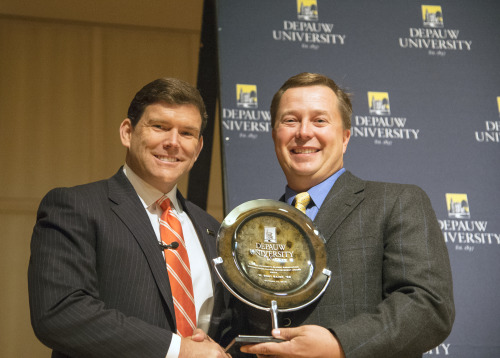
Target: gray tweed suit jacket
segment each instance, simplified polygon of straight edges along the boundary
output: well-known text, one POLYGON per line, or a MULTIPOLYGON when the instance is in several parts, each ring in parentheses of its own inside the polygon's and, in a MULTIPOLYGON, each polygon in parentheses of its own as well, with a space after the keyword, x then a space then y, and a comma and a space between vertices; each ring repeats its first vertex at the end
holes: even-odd
MULTIPOLYGON (((281 326, 318 325, 328 328, 339 340, 347 357, 421 357, 423 353, 441 343, 449 334, 455 318, 451 272, 447 248, 430 202, 426 193, 417 186, 364 181, 347 172, 340 176, 327 196, 314 221, 325 239, 332 279, 326 291, 320 299, 303 310, 279 315, 281 326)), ((248 332, 269 334, 270 330, 268 313, 250 312, 248 332)))
MULTIPOLYGON (((71 188, 58 188, 49 192, 40 204, 31 244, 31 254, 28 272, 29 294, 32 325, 37 336, 42 342, 53 349, 53 357, 152 357, 165 358, 175 326, 175 317, 168 276, 162 254, 149 219, 133 187, 121 169, 111 179, 71 188)), ((215 258, 215 236, 220 224, 201 209, 186 200, 179 194, 178 199, 192 220, 208 260, 215 258)), ((215 299, 215 305, 209 335, 216 337, 225 305, 223 288, 216 275, 212 271, 215 299)))

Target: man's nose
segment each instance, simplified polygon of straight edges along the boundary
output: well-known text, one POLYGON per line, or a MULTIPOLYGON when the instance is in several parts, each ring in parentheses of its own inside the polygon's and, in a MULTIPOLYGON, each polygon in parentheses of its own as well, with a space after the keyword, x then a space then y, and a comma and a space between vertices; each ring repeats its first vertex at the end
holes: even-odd
POLYGON ((179 146, 179 141, 178 143, 179 138, 179 134, 177 130, 173 128, 172 128, 165 133, 165 136, 163 142, 164 147, 175 147, 179 146))
POLYGON ((313 130, 311 122, 308 120, 302 120, 297 130, 296 134, 297 138, 306 139, 308 139, 312 137, 313 130))

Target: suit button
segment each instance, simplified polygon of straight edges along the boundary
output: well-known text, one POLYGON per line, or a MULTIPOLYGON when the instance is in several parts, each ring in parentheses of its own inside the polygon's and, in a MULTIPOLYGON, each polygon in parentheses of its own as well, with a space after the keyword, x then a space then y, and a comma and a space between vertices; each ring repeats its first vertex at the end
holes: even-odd
POLYGON ((291 320, 291 319, 287 317, 283 319, 283 325, 284 327, 288 327, 291 326, 292 321, 291 320))

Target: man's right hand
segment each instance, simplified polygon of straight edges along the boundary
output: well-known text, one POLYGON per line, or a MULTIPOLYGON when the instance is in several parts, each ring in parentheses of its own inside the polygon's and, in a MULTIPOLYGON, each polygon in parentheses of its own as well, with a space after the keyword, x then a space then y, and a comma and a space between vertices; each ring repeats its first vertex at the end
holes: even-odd
POLYGON ((193 337, 181 338, 181 345, 180 349, 179 358, 194 358, 198 357, 209 358, 231 358, 230 355, 225 353, 223 348, 213 341, 210 337, 200 330, 196 330, 193 334, 193 337))
POLYGON ((253 354, 257 354, 259 358, 271 356, 274 358, 278 357, 289 358, 345 358, 343 350, 339 342, 331 332, 323 327, 315 325, 306 325, 293 328, 286 328, 274 329, 272 332, 274 338, 282 339, 286 342, 275 343, 271 342, 242 346, 242 352, 253 354))

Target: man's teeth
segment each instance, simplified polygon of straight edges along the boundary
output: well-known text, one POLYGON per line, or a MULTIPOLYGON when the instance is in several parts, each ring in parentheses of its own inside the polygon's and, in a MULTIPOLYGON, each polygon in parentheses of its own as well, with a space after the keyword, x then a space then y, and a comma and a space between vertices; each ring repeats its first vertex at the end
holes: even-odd
POLYGON ((158 159, 164 162, 175 162, 178 160, 174 157, 170 157, 156 156, 158 159))
POLYGON ((296 148, 298 149, 294 149, 294 153, 301 154, 306 154, 313 153, 317 151, 316 149, 300 149, 296 148))

